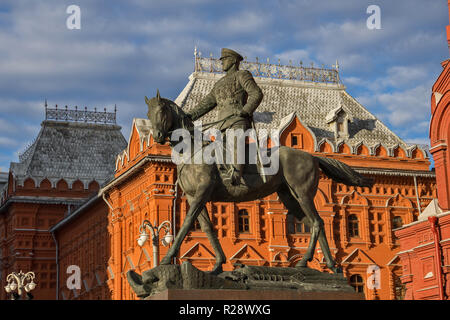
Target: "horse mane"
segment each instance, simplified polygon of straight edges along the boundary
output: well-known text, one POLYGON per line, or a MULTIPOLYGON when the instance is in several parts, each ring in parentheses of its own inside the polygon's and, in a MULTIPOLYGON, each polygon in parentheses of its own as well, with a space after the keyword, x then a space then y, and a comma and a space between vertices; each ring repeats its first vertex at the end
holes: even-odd
POLYGON ((166 105, 170 105, 168 106, 173 109, 173 110, 177 112, 177 114, 186 115, 186 114, 183 110, 183 109, 178 106, 175 102, 169 99, 165 98, 160 98, 166 105))
POLYGON ((193 127, 193 123, 187 116, 186 112, 174 102, 172 100, 165 98, 160 98, 165 104, 167 106, 172 110, 172 113, 177 122, 181 127, 182 128, 191 128, 193 127))

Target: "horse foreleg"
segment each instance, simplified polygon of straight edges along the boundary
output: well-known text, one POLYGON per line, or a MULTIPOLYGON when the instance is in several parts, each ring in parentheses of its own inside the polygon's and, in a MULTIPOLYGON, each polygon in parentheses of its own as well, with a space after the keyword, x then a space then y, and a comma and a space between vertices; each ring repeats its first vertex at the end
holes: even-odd
POLYGON ((198 216, 198 220, 200 224, 201 229, 207 236, 214 250, 216 258, 216 262, 211 273, 216 274, 223 272, 222 265, 226 262, 226 258, 217 236, 214 231, 213 226, 209 217, 206 207, 205 206, 198 216))
POLYGON ((160 262, 161 265, 165 265, 170 264, 172 259, 178 252, 182 243, 193 224, 195 220, 199 215, 207 201, 209 200, 209 196, 213 188, 209 187, 198 189, 195 195, 189 202, 190 208, 182 225, 179 231, 174 240, 174 242, 164 258, 160 262))

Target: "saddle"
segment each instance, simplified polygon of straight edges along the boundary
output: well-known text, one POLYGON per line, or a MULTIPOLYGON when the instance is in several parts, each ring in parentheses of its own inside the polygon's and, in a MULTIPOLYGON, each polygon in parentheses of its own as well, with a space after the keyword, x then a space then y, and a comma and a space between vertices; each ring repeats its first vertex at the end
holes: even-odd
MULTIPOLYGON (((256 143, 245 143, 245 162, 241 179, 241 186, 252 187, 253 183, 250 182, 253 181, 257 178, 261 176, 260 172, 260 168, 259 161, 257 158, 257 154, 256 143)), ((225 185, 231 185, 231 174, 234 169, 233 163, 226 163, 226 152, 228 151, 224 145, 222 152, 224 156, 224 163, 220 163, 216 164, 219 174, 221 178, 225 185)), ((268 157, 270 157, 270 149, 268 149, 268 157)), ((214 151, 211 155, 214 156, 214 151)))

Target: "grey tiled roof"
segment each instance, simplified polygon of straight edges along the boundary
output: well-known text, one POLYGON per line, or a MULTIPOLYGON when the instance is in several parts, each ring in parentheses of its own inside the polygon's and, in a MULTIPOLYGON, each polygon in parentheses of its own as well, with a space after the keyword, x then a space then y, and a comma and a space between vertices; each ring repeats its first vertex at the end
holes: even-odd
POLYGON ((72 122, 52 121, 47 120, 42 122, 40 131, 35 141, 23 155, 18 163, 12 162, 10 169, 20 185, 28 178, 32 178, 38 186, 43 179, 48 178, 53 185, 62 178, 70 184, 79 179, 83 182, 86 188, 88 183, 94 180, 101 184, 112 178, 114 173, 116 156, 128 145, 120 131, 121 127, 117 125, 99 124, 72 122))
MULTIPOLYGON (((295 116, 314 133, 317 144, 316 148, 326 139, 335 148, 343 142, 356 149, 363 142, 372 152, 373 148, 381 144, 391 153, 393 148, 400 146, 408 153, 416 147, 406 143, 388 128, 378 119, 346 92, 345 86, 339 83, 314 83, 296 80, 262 78, 264 77, 255 77, 256 81, 263 91, 264 97, 262 102, 254 114, 256 128, 278 129, 287 121, 295 116), (348 127, 348 137, 336 139, 334 133, 327 122, 330 118, 332 113, 337 111, 340 107, 347 112, 350 120, 348 127)), ((179 106, 188 111, 194 107, 212 89, 215 82, 223 76, 222 74, 203 72, 195 72, 189 76, 189 82, 175 101, 179 106)), ((216 111, 213 110, 201 118, 204 123, 216 121, 216 111)), ((426 155, 422 147, 417 146, 426 155)))

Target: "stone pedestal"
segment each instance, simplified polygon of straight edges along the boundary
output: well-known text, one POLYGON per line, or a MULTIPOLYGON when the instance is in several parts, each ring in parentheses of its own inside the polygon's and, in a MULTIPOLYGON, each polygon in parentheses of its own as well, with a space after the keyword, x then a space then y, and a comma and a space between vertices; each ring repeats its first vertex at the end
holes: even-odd
POLYGON ((142 276, 131 270, 126 274, 129 283, 139 298, 149 300, 287 300, 364 300, 364 295, 356 293, 344 277, 342 273, 332 274, 308 268, 285 268, 258 266, 237 265, 238 268, 232 271, 226 271, 216 275, 199 270, 187 262, 180 265, 163 265, 143 272, 142 276))
POLYGON ((231 290, 223 289, 219 290, 207 289, 166 289, 166 290, 146 298, 145 300, 286 300, 365 300, 364 293, 331 291, 313 291, 291 290, 231 290))

